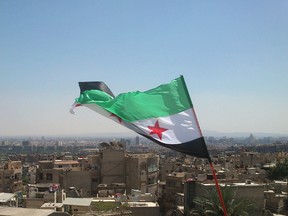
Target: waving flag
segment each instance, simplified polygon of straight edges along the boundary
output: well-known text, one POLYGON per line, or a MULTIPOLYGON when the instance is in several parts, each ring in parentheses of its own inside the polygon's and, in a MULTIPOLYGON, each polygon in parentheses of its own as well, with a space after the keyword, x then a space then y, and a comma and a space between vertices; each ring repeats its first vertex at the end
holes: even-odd
POLYGON ((196 117, 183 76, 180 76, 169 83, 161 85, 155 88, 142 92, 138 91, 119 94, 116 98, 104 82, 80 82, 80 96, 76 100, 71 109, 71 112, 74 113, 74 108, 80 106, 85 106, 111 119, 160 145, 167 147, 186 154, 202 158, 209 158, 209 154, 196 117))

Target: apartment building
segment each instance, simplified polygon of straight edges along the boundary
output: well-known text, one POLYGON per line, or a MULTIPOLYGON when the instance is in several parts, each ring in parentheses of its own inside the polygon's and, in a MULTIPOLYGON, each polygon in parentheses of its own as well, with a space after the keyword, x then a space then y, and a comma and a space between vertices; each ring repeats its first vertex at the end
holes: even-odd
POLYGON ((22 180, 22 162, 20 161, 9 161, 7 162, 6 162, 0 166, 0 192, 13 193, 22 193, 22 189, 23 185, 22 180))
POLYGON ((257 165, 264 164, 265 162, 265 157, 259 153, 255 152, 247 152, 243 151, 245 152, 241 152, 240 157, 240 166, 243 167, 252 167, 257 165))
POLYGON ((165 182, 166 180, 166 175, 178 170, 179 170, 179 165, 175 159, 175 158, 172 159, 160 158, 159 167, 159 179, 161 182, 165 182))
POLYGON ((159 169, 159 155, 156 155, 152 153, 145 153, 143 154, 126 154, 125 158, 126 164, 126 187, 128 191, 135 189, 141 190, 142 193, 150 193, 154 194, 156 193, 158 189, 159 169))
POLYGON ((88 197, 92 195, 96 195, 97 191, 97 186, 99 182, 99 171, 98 156, 92 155, 85 158, 78 158, 78 160, 59 160, 43 161, 39 161, 39 167, 37 171, 37 183, 53 183, 60 184, 61 188, 68 192, 70 187, 74 187, 80 189, 81 195, 84 197, 88 197))
POLYGON ((191 173, 181 172, 174 172, 166 175, 166 183, 162 183, 160 186, 159 191, 159 201, 161 205, 165 210, 174 209, 176 208, 177 199, 176 198, 178 193, 184 193, 184 183, 187 179, 191 178, 192 174, 191 173))
POLYGON ((102 184, 121 183, 125 183, 125 152, 123 148, 118 148, 107 146, 109 147, 103 148, 100 151, 100 155, 99 159, 100 163, 100 181, 102 184))
POLYGON ((85 158, 79 158, 76 160, 71 160, 71 158, 67 160, 59 160, 39 161, 39 167, 37 171, 37 183, 55 183, 60 184, 61 188, 68 192, 70 187, 74 187, 80 189, 82 197, 88 197, 92 195, 97 195, 98 191, 98 184, 107 185, 108 189, 112 185, 121 185, 120 190, 125 184, 128 193, 133 189, 141 190, 144 193, 156 193, 158 189, 159 169, 159 156, 152 153, 138 154, 126 154, 123 148, 118 143, 108 144, 106 143, 102 145, 98 155, 92 155, 85 158))

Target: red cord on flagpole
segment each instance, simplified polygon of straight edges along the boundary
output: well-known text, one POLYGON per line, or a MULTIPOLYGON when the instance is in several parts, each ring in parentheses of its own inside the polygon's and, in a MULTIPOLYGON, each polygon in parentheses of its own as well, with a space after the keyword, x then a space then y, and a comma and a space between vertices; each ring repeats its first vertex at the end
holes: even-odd
MULTIPOLYGON (((224 216, 228 216, 226 208, 222 194, 220 187, 218 183, 218 181, 217 177, 215 173, 214 167, 211 159, 209 155, 209 158, 208 159, 210 166, 210 168, 212 172, 213 177, 215 182, 216 188, 219 198, 221 205, 223 210, 224 216)), ((203 135, 201 129, 199 125, 198 119, 197 119, 194 108, 192 108, 193 113, 196 120, 197 125, 201 134, 202 137, 203 135)), ((206 147, 207 153, 208 151, 206 147)))
POLYGON ((215 173, 214 167, 212 162, 210 158, 209 160, 210 166, 213 176, 215 182, 216 188, 219 198, 221 205, 223 210, 224 216, 228 216, 226 208, 222 194, 220 187, 218 183, 218 181, 217 177, 215 173))
MULTIPOLYGON (((218 181, 217 177, 215 173, 214 167, 211 159, 210 156, 208 156, 208 160, 210 165, 210 168, 212 172, 216 187, 217 192, 219 197, 220 202, 223 210, 224 216, 228 216, 226 208, 222 194, 220 187, 218 183, 218 181)), ((203 137, 203 136, 197 117, 195 111, 193 107, 192 101, 191 100, 192 112, 196 121, 197 126, 199 130, 201 137, 203 137)), ((183 81, 186 92, 188 96, 188 98, 190 98, 188 90, 185 82, 183 76, 181 76, 182 81, 183 81)), ((209 155, 208 150, 206 145, 205 143, 206 149, 206 150, 208 154, 209 155)))

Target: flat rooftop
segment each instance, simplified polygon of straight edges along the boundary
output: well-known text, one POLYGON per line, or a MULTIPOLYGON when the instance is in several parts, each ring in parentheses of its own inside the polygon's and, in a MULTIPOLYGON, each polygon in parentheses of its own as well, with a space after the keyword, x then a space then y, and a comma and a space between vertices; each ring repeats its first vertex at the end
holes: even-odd
POLYGON ((159 207, 159 205, 155 202, 122 202, 122 204, 127 205, 129 205, 129 207, 159 207))
POLYGON ((0 216, 17 216, 21 215, 22 216, 48 216, 54 212, 53 210, 48 210, 36 209, 22 208, 4 207, 0 207, 0 216))
POLYGON ((0 203, 5 203, 9 201, 14 197, 18 195, 11 193, 0 193, 0 203))
POLYGON ((90 206, 91 202, 92 202, 93 198, 67 198, 63 201, 63 205, 79 206, 90 206))

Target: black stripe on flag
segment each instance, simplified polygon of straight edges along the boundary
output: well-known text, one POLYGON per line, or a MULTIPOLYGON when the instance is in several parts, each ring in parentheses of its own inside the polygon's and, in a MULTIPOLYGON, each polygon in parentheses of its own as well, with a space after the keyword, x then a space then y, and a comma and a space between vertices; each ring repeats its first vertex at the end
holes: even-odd
POLYGON ((89 90, 100 90, 108 94, 114 98, 115 97, 114 95, 107 85, 103 82, 98 81, 95 81, 91 82, 79 82, 80 92, 81 95, 84 91, 89 90))
POLYGON ((154 139, 150 136, 144 134, 138 133, 139 134, 158 144, 162 146, 188 155, 197 157, 202 158, 210 159, 209 153, 206 145, 204 137, 201 137, 194 140, 189 141, 184 143, 178 144, 166 144, 154 139))

